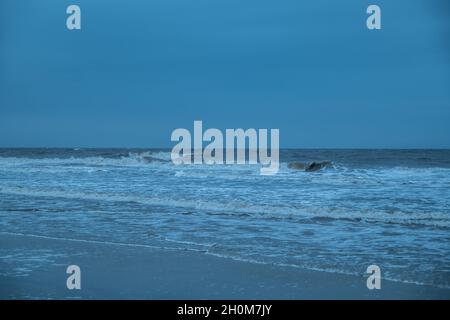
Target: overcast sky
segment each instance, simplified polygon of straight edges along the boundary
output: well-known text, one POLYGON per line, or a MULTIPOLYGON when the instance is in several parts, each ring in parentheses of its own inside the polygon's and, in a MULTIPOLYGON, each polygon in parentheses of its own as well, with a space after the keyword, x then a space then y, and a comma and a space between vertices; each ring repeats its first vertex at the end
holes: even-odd
POLYGON ((448 2, 439 0, 397 0, 393 1, 333 0, 150 0, 146 1, 104 0, 0 0, 0 147, 171 147, 170 133, 178 127, 192 129, 194 120, 203 120, 204 128, 279 128, 281 147, 336 148, 450 148, 450 58, 448 2), (373 2, 382 8, 382 30, 372 32, 366 28, 366 7, 373 2), (66 9, 69 4, 78 4, 82 11, 82 30, 69 31, 66 27, 66 9))

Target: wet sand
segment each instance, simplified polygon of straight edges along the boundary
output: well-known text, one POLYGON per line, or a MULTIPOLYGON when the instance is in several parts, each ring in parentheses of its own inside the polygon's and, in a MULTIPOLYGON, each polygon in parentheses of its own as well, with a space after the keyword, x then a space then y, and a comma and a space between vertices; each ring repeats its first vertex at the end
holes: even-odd
POLYGON ((218 257, 199 252, 160 249, 151 247, 64 239, 54 239, 4 233, 0 233, 0 299, 7 299, 450 299, 450 290, 426 286, 382 280, 382 288, 378 290, 368 290, 366 286, 366 277, 346 275, 288 267, 251 263, 218 257), (69 290, 66 286, 66 267, 73 264, 78 265, 81 269, 81 290, 69 290))

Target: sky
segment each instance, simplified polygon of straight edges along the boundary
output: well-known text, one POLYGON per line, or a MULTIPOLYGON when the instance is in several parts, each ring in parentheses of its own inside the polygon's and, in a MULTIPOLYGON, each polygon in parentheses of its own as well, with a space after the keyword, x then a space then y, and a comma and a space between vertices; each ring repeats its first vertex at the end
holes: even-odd
POLYGON ((450 148, 450 2, 443 0, 312 0, 308 1, 288 0, 108 0, 0 0, 0 147, 172 147, 175 143, 170 141, 171 132, 178 127, 193 130, 193 120, 202 120, 204 128, 279 128, 280 146, 286 148, 450 148), (381 7, 382 30, 368 30, 366 9, 372 3, 381 7), (68 30, 66 9, 71 3, 81 7, 81 30, 68 30))

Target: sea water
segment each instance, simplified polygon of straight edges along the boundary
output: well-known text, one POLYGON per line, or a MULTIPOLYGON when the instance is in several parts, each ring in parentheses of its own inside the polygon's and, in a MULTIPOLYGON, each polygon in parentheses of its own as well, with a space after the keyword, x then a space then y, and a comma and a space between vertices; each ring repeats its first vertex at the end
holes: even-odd
MULTIPOLYGON (((280 171, 275 176, 261 176, 259 165, 174 165, 170 160, 170 150, 156 149, 0 149, 0 234, 23 234, 44 237, 120 243, 199 251, 208 254, 258 263, 290 266, 346 274, 363 275, 370 264, 380 265, 384 279, 450 288, 450 150, 280 150, 280 171), (333 165, 316 172, 288 169, 287 163, 330 160, 333 165)), ((22 276, 38 265, 52 262, 51 251, 28 252, 3 248, 0 242, 1 273, 22 276)))

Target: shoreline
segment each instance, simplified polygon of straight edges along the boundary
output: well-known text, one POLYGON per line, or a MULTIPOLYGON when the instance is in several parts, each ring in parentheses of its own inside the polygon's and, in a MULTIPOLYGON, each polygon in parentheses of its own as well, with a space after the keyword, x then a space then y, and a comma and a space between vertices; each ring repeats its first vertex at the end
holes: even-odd
MULTIPOLYGON (((25 260, 36 262, 36 266, 21 275, 12 275, 8 261, 12 255, 0 258, 0 299, 363 299, 450 299, 450 289, 443 289, 430 286, 396 282, 382 279, 382 286, 380 290, 369 290, 366 286, 366 277, 355 276, 283 266, 260 264, 219 257, 203 253, 184 250, 166 250, 144 245, 140 246, 102 242, 59 239, 1 233, 0 238, 0 249, 7 253, 17 251, 25 253, 25 260), (73 264, 81 267, 81 290, 68 290, 66 286, 66 267, 73 264), (37 260, 43 253, 47 260, 43 263, 37 260)), ((16 268, 27 270, 27 264, 17 263, 16 268)))

